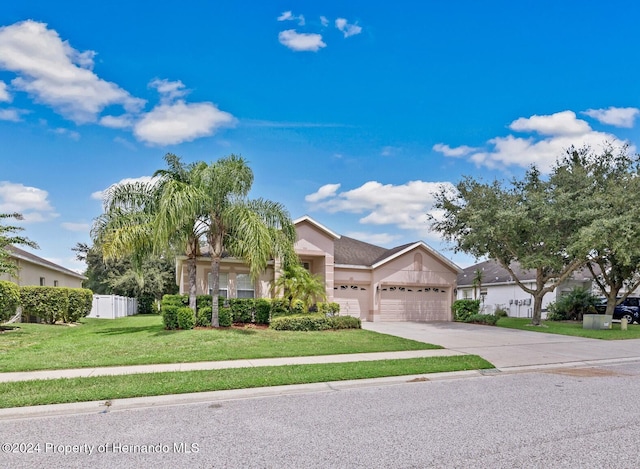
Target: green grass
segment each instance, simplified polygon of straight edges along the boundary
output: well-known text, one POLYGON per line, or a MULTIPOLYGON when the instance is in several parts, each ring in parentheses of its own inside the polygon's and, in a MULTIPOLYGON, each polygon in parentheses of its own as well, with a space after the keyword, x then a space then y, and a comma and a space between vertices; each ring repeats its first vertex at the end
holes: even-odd
POLYGON ((640 338, 640 325, 629 325, 628 330, 624 331, 620 330, 620 323, 612 323, 612 329, 608 330, 599 330, 583 329, 582 322, 568 321, 543 321, 542 326, 532 326, 530 319, 522 318, 502 318, 498 321, 497 326, 507 328, 538 332, 598 339, 610 340, 636 339, 640 338))
POLYGON ((160 317, 156 315, 139 315, 112 320, 106 319, 83 319, 80 325, 74 326, 31 324, 20 324, 20 328, 0 334, 0 372, 110 366, 191 362, 259 358, 266 358, 430 349, 441 347, 364 330, 350 330, 311 332, 276 331, 268 329, 247 328, 243 329, 198 329, 183 331, 165 331, 160 317))
POLYGON ((383 377, 493 368, 491 364, 476 355, 459 356, 322 364, 279 366, 202 371, 158 373, 86 378, 60 379, 0 383, 0 408, 75 402, 108 400, 144 396, 149 396, 296 384, 383 377))

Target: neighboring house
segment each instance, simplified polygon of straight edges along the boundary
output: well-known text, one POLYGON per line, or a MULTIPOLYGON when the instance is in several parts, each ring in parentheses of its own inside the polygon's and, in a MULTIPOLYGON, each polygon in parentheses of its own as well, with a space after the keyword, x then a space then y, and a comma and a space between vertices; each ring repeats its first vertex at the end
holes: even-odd
MULTIPOLYGON (((342 315, 350 315, 369 321, 448 321, 452 319, 451 306, 453 301, 457 275, 462 272, 460 268, 421 241, 388 249, 339 235, 309 217, 305 216, 294 221, 297 234, 295 249, 303 265, 313 274, 319 275, 325 281, 327 300, 340 304, 342 315)), ((250 279, 248 266, 239 260, 230 258, 223 258, 220 269, 220 296, 233 298, 262 297, 272 297, 271 285, 279 272, 277 262, 272 261, 255 284, 250 279)), ((197 294, 210 293, 210 257, 203 256, 197 259, 197 294)), ((185 255, 176 259, 176 277, 181 293, 188 292, 188 279, 185 255)))
POLYGON ((6 273, 0 274, 0 280, 7 280, 16 283, 21 286, 52 286, 82 288, 82 282, 87 278, 80 274, 11 245, 8 245, 7 249, 18 268, 17 276, 12 276, 6 273))
MULTIPOLYGON (((492 260, 488 260, 466 268, 457 277, 457 299, 481 299, 485 313, 493 313, 496 308, 504 308, 511 317, 532 317, 533 309, 533 296, 527 293, 518 286, 508 271, 497 262, 492 260), (478 270, 482 271, 482 278, 481 285, 474 285, 474 279, 478 270)), ((592 277, 587 268, 574 272, 571 277, 563 282, 551 293, 546 294, 543 299, 542 308, 544 314, 549 304, 576 287, 582 287, 590 290, 592 286, 592 277)), ((535 270, 522 270, 518 264, 514 263, 511 268, 524 285, 535 289, 535 270)))

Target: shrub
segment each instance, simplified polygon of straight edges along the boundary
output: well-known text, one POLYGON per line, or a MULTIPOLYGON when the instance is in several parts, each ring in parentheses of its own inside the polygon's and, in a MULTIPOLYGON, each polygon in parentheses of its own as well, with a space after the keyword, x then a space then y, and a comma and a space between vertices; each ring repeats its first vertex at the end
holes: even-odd
POLYGON ((325 316, 334 316, 339 314, 340 308, 339 304, 335 302, 322 302, 317 304, 317 311, 320 313, 325 314, 325 316))
POLYGON ((463 322, 472 323, 490 325, 496 325, 499 318, 492 314, 472 314, 463 322))
POLYGON ((0 323, 7 321, 15 314, 20 304, 20 288, 14 283, 0 280, 0 323))
POLYGON ((93 303, 93 293, 90 289, 76 288, 65 288, 68 296, 68 307, 62 318, 65 323, 77 322, 81 318, 86 317, 91 311, 93 303))
POLYGON ((453 302, 452 308, 454 315, 454 320, 461 322, 467 322, 467 319, 472 315, 476 315, 479 313, 480 305, 480 300, 462 299, 453 302))
POLYGON ((189 302, 188 295, 171 295, 167 294, 162 297, 161 305, 183 306, 188 306, 189 302))
POLYGON ((137 298, 138 304, 138 314, 157 314, 158 312, 156 305, 155 297, 151 294, 143 294, 137 298))
POLYGON ((212 312, 211 307, 203 307, 198 309, 196 320, 196 325, 199 327, 207 327, 211 326, 211 322, 212 312))
POLYGON ((229 299, 229 305, 231 310, 233 323, 253 323, 255 300, 251 298, 235 299, 229 299))
POLYGON ((179 329, 188 330, 193 328, 195 324, 195 317, 192 309, 188 307, 181 307, 176 309, 176 314, 177 324, 179 329))
POLYGON ((306 314, 304 315, 296 315, 282 316, 277 318, 273 318, 270 324, 270 328, 281 331, 287 330, 290 331, 318 331, 330 329, 331 327, 327 318, 321 314, 306 314))
POLYGON ((258 324, 269 324, 270 320, 270 316, 271 304, 269 300, 264 298, 260 298, 255 300, 255 322, 258 324))
MULTIPOLYGON (((199 310, 202 308, 207 308, 211 309, 212 305, 212 299, 211 295, 197 295, 196 297, 196 301, 197 309, 199 310)), ((187 303, 188 305, 188 301, 187 299, 187 303)))
POLYGON ((301 314, 307 313, 308 311, 305 307, 305 305, 303 301, 298 299, 296 299, 292 301, 290 310, 290 314, 298 315, 301 314))
POLYGON ((294 331, 319 331, 331 329, 350 329, 361 328, 361 319, 349 316, 338 316, 328 317, 322 313, 314 313, 312 314, 282 316, 271 320, 270 328, 281 331, 285 330, 294 331))
POLYGON ((497 307, 495 311, 494 310, 494 315, 499 319, 504 317, 508 317, 508 313, 505 309, 501 307, 497 307))
POLYGON ((163 304, 161 310, 164 326, 165 324, 165 329, 173 330, 178 328, 178 321, 177 312, 182 306, 175 305, 171 304, 163 304))
POLYGON ((575 287, 573 290, 560 297, 556 302, 548 305, 547 319, 556 321, 563 320, 576 320, 581 321, 584 314, 592 313, 596 312, 595 307, 599 301, 598 297, 594 295, 587 289, 580 287, 575 287))
POLYGON ((361 329, 361 319, 352 316, 332 316, 328 318, 331 329, 361 329))
POLYGON ((280 297, 275 299, 271 300, 271 319, 289 314, 290 314, 288 307, 288 302, 280 297))
POLYGON ((228 327, 232 326, 233 322, 231 309, 227 307, 221 307, 223 308, 219 308, 219 312, 218 318, 219 316, 219 326, 222 327, 228 327))
POLYGON ((20 290, 21 303, 23 308, 23 314, 35 317, 49 324, 53 324, 57 321, 63 319, 68 310, 69 298, 66 288, 39 286, 22 286, 20 290))

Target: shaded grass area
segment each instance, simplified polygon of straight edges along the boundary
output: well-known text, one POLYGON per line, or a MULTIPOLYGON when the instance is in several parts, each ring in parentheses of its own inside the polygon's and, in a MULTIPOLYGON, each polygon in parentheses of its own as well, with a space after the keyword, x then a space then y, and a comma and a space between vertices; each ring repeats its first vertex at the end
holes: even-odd
POLYGON ((280 366, 201 371, 157 373, 115 376, 46 380, 0 383, 0 408, 89 401, 95 401, 144 396, 151 396, 284 385, 383 377, 493 368, 490 363, 475 355, 387 360, 360 362, 280 366))
POLYGON ((530 319, 524 318, 500 318, 496 326, 502 327, 530 331, 573 336, 606 340, 613 340, 636 339, 640 338, 640 325, 629 325, 626 331, 621 330, 620 323, 613 323, 611 330, 599 330, 583 329, 582 322, 572 321, 543 321, 542 326, 532 326, 530 319))
POLYGON ((161 318, 156 315, 139 315, 111 320, 86 318, 77 326, 30 324, 20 324, 20 328, 0 333, 0 372, 130 365, 195 362, 258 358, 267 358, 431 349, 442 347, 364 330, 350 330, 307 332, 279 331, 254 328, 234 329, 198 329, 182 331, 164 331, 161 318))

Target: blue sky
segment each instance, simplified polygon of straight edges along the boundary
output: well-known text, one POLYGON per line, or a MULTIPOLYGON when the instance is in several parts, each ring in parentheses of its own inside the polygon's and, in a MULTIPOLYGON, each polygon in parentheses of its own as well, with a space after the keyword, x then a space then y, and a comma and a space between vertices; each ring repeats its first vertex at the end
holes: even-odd
POLYGON ((545 171, 569 145, 601 147, 605 141, 629 145, 634 153, 640 138, 640 36, 635 33, 640 7, 629 1, 601 1, 310 2, 106 1, 24 1, 4 4, 0 12, 0 212, 23 212, 25 233, 42 247, 34 253, 72 269, 83 270, 70 249, 78 242, 88 242, 92 220, 101 213, 100 192, 125 179, 147 177, 164 165, 163 155, 171 151, 186 161, 214 161, 233 152, 247 158, 256 176, 251 196, 283 202, 294 218, 307 214, 339 234, 390 247, 421 239, 464 267, 474 260, 454 253, 429 230, 424 215, 432 210, 433 191, 443 184, 454 184, 467 174, 489 180, 518 176, 533 162, 545 171))

